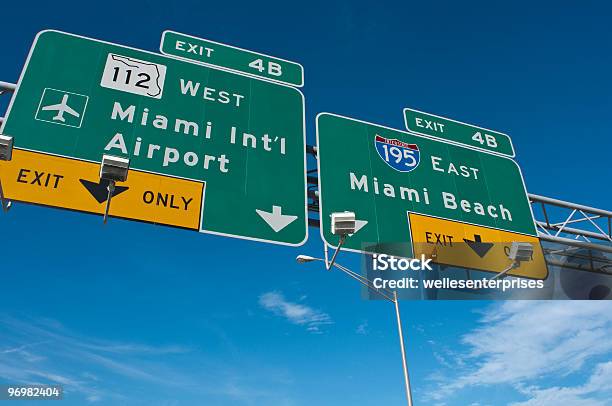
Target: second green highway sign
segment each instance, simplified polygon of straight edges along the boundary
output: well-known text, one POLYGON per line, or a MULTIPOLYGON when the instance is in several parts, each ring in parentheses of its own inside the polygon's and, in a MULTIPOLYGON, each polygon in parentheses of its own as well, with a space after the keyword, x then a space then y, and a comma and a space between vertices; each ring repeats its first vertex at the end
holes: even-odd
POLYGON ((521 172, 517 164, 510 158, 446 142, 328 113, 320 113, 317 118, 317 137, 319 172, 320 214, 322 238, 330 245, 337 245, 338 237, 331 233, 330 213, 346 211, 356 212, 357 232, 346 240, 345 246, 353 250, 405 255, 412 249, 408 213, 415 213, 532 236, 537 235, 521 172), (383 247, 387 244, 396 244, 403 252, 391 252, 383 247))

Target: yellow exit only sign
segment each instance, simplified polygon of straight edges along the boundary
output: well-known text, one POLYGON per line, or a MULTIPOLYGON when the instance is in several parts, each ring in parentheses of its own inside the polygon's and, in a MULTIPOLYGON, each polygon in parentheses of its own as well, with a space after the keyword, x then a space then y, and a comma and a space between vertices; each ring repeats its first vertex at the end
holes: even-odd
MULTIPOLYGON (((103 214, 108 193, 105 185, 99 178, 99 164, 86 161, 15 149, 11 161, 0 161, 3 191, 7 199, 69 209, 98 214, 103 214)), ((163 176, 130 169, 127 181, 118 183, 113 196, 110 211, 110 216, 137 220, 196 230, 199 230, 204 197, 205 183, 163 176)))

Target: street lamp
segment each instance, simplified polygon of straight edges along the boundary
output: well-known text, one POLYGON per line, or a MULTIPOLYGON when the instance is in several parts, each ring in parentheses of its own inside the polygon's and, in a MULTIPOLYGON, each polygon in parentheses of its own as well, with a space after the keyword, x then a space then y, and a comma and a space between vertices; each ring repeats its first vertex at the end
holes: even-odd
MULTIPOLYGON (((295 260, 299 263, 303 263, 319 261, 325 263, 328 270, 333 266, 346 274, 360 283, 371 291, 375 292, 386 300, 394 304, 398 330, 402 360, 407 401, 408 406, 412 406, 413 404, 406 358, 405 346, 404 342, 401 319, 398 300, 396 291, 392 291, 385 288, 376 288, 372 281, 362 276, 339 264, 334 262, 336 254, 332 259, 332 260, 328 265, 326 259, 312 257, 307 255, 298 255, 295 260)), ((338 251, 337 249, 335 255, 338 251)))
POLYGON ((299 255, 296 257, 296 261, 299 263, 305 263, 315 261, 321 260, 320 259, 313 257, 305 255, 299 255))

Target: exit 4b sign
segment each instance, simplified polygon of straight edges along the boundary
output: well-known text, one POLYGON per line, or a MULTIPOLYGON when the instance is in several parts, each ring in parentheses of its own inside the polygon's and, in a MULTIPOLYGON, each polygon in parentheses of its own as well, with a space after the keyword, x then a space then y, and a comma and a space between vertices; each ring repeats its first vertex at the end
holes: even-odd
POLYGON ((495 153, 511 157, 515 157, 515 152, 510 137, 503 133, 484 128, 413 109, 405 108, 404 115, 406 128, 410 132, 440 139, 469 146, 476 149, 495 153))
POLYGON ((163 32, 159 51, 163 54, 180 58, 207 65, 211 65, 232 71, 243 73, 294 86, 302 87, 304 83, 304 71, 302 66, 298 63, 275 57, 196 37, 168 30, 163 32))

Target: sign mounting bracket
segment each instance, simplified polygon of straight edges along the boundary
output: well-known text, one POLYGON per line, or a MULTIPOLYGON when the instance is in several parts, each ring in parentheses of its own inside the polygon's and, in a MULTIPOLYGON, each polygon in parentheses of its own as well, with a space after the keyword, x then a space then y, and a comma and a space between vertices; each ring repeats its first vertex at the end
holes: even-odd
MULTIPOLYGON (((13 141, 13 137, 4 135, 0 135, 0 160, 6 161, 10 161, 12 159, 13 141)), ((0 199, 3 210, 6 214, 10 210, 12 202, 10 200, 6 199, 3 191, 1 179, 0 180, 0 199)))
POLYGON ((114 194, 116 182, 124 182, 127 180, 129 169, 129 159, 125 158, 108 155, 103 155, 103 157, 100 169, 100 181, 108 181, 108 187, 107 185, 108 195, 106 201, 103 223, 107 223, 112 198, 114 194))

